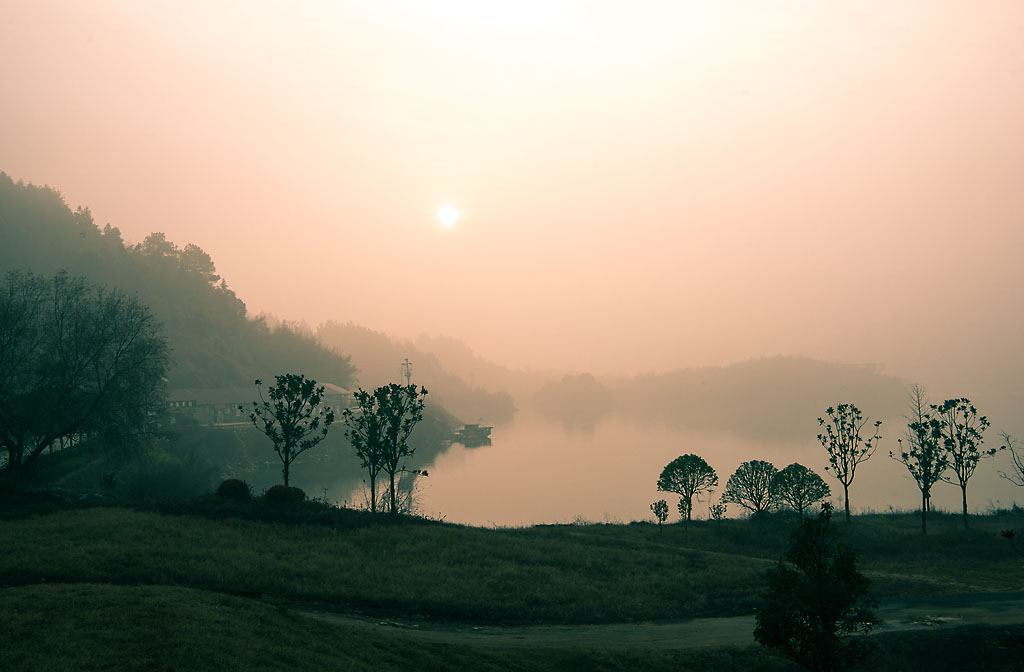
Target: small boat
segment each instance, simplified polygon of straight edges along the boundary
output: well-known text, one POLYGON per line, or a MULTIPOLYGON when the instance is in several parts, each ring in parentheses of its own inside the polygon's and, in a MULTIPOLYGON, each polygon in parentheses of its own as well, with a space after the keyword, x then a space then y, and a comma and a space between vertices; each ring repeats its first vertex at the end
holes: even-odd
POLYGON ((492 427, 475 424, 466 424, 463 428, 455 431, 455 441, 469 447, 489 445, 491 440, 490 435, 492 427))

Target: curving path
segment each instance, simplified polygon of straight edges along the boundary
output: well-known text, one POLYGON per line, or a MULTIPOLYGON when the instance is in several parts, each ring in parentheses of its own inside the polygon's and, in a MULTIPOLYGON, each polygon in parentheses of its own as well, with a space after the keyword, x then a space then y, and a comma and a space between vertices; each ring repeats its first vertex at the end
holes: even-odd
MULTIPOLYGON (((459 624, 442 624, 392 620, 375 620, 312 610, 294 609, 296 613, 327 622, 354 627, 390 629, 421 641, 476 646, 512 648, 522 647, 579 648, 636 648, 669 649, 753 645, 754 616, 695 619, 674 622, 613 624, 600 625, 478 626, 459 624)), ((969 594, 895 599, 882 601, 878 613, 884 623, 873 631, 879 633, 972 624, 1007 624, 1024 622, 1024 592, 969 594)))

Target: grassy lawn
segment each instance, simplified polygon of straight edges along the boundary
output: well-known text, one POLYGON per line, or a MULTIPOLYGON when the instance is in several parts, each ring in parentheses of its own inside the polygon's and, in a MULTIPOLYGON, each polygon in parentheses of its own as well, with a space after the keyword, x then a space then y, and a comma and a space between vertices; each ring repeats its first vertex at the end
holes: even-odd
POLYGON ((6 552, 0 559, 0 585, 80 582, 187 586, 237 595, 322 605, 333 609, 482 622, 604 622, 748 612, 764 567, 747 559, 678 548, 649 528, 622 543, 591 536, 576 538, 566 533, 510 531, 431 525, 384 525, 339 530, 331 527, 169 515, 106 507, 77 510, 0 522, 6 552))
MULTIPOLYGON (((667 619, 751 613, 759 600, 765 570, 779 557, 796 522, 792 519, 742 520, 681 526, 625 525, 559 526, 493 530, 434 524, 369 524, 354 526, 270 522, 227 516, 172 515, 114 507, 94 507, 0 520, 4 551, 0 558, 0 586, 85 583, 189 587, 237 596, 257 597, 283 604, 298 603, 342 611, 485 623, 593 623, 667 619)), ((862 569, 871 575, 877 597, 1010 590, 1024 587, 1020 561, 997 531, 1011 527, 1024 528, 1019 513, 974 518, 974 527, 966 532, 951 525, 936 524, 934 533, 922 538, 911 515, 864 516, 849 525, 839 522, 848 542, 862 550, 862 569)))
MULTIPOLYGON (((384 629, 352 628, 318 622, 254 600, 180 587, 77 584, 10 587, 0 589, 0 610, 5 624, 0 630, 0 668, 8 672, 106 671, 181 672, 187 670, 256 671, 260 670, 321 671, 327 670, 518 671, 592 670, 598 672, 653 670, 722 670, 779 671, 800 669, 757 646, 670 651, 648 650, 506 649, 421 643, 384 629)), ((931 672, 938 669, 1019 670, 1024 650, 1024 627, 974 627, 873 637, 874 651, 860 669, 882 672, 931 672)))

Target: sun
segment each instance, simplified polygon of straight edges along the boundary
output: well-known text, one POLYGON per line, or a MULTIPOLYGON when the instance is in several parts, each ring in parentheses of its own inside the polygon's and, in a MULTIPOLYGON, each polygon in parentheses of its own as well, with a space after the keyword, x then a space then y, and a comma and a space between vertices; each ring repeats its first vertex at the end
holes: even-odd
POLYGON ((462 217, 458 210, 451 206, 443 206, 437 212, 437 218, 444 228, 450 228, 462 217))

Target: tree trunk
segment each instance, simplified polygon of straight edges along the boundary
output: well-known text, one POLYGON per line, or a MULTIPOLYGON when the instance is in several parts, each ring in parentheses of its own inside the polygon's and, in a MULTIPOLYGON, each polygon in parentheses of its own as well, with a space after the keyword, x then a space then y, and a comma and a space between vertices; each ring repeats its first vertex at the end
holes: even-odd
POLYGON ((284 484, 287 488, 289 485, 289 469, 290 465, 288 462, 284 462, 284 464, 282 471, 284 480, 284 484))
POLYGON ((847 523, 851 522, 851 517, 849 500, 848 489, 848 484, 843 482, 844 490, 844 495, 845 515, 847 523))
POLYGON ((962 504, 963 520, 965 529, 969 528, 968 527, 968 508, 966 496, 966 483, 961 484, 962 492, 962 504))
POLYGON ((371 512, 375 513, 377 511, 376 490, 376 474, 370 476, 371 512))
POLYGON ((928 499, 922 490, 922 507, 921 511, 922 521, 922 534, 927 534, 926 525, 927 501, 928 499))
POLYGON ((396 515, 398 513, 397 508, 396 487, 395 482, 395 472, 389 472, 390 482, 390 511, 392 515, 396 515))

